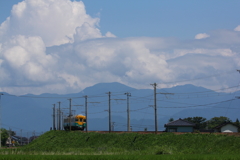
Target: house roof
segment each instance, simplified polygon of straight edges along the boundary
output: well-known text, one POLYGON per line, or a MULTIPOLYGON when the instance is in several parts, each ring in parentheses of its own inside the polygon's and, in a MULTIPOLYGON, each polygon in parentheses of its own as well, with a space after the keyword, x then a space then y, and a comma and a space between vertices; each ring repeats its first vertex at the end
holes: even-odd
POLYGON ((177 126, 187 126, 191 127, 192 125, 192 127, 196 125, 195 124, 191 122, 189 122, 185 120, 182 120, 180 117, 180 119, 170 122, 164 125, 164 127, 177 126))
POLYGON ((219 129, 228 124, 231 124, 236 127, 239 128, 238 126, 231 122, 225 122, 213 128, 214 129, 219 129))

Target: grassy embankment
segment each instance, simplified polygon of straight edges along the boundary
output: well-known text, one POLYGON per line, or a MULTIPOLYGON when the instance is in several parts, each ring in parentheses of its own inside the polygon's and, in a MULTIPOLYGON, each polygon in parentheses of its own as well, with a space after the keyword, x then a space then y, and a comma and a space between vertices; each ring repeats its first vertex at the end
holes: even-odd
POLYGON ((0 155, 0 160, 49 160, 239 160, 240 156, 238 155, 198 155, 192 154, 194 155, 70 155, 21 155, 0 155))
POLYGON ((61 131, 50 131, 41 136, 28 145, 18 149, 4 149, 0 150, 1 155, 66 155, 126 155, 126 158, 122 157, 121 159, 128 159, 129 156, 133 158, 144 159, 141 155, 148 155, 146 156, 168 154, 163 156, 170 156, 166 159, 172 159, 170 154, 177 155, 183 158, 189 155, 196 158, 200 155, 208 156, 208 159, 220 154, 217 159, 232 156, 234 159, 240 155, 240 137, 236 136, 208 134, 188 134, 176 135, 172 133, 165 133, 156 135, 152 134, 123 133, 122 134, 112 133, 103 134, 99 133, 70 132, 61 131), (130 155, 138 155, 138 157, 130 155))

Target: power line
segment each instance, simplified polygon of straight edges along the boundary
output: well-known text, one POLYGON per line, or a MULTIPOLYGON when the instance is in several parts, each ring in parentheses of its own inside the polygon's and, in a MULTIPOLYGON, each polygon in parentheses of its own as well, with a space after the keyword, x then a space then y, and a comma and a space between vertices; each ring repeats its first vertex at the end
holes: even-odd
POLYGON ((160 108, 190 108, 202 106, 207 106, 211 105, 218 104, 226 102, 229 102, 237 99, 228 99, 230 100, 223 101, 212 103, 197 105, 190 106, 180 107, 157 107, 160 108))
POLYGON ((231 71, 227 73, 221 73, 213 75, 202 77, 192 79, 188 79, 179 81, 166 82, 158 83, 161 84, 166 84, 177 83, 184 82, 193 81, 197 80, 210 78, 215 77, 222 76, 224 74, 229 74, 236 73, 236 70, 232 71, 231 71))
POLYGON ((232 86, 225 88, 213 90, 207 91, 197 92, 193 92, 179 93, 175 93, 176 95, 181 94, 198 94, 203 93, 216 92, 217 91, 230 89, 234 88, 238 88, 240 85, 235 85, 237 86, 232 86))

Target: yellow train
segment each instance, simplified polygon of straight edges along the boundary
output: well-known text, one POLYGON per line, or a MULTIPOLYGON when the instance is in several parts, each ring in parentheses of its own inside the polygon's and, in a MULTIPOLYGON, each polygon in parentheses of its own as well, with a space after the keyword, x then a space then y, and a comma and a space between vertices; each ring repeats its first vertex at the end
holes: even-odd
POLYGON ((85 129, 87 124, 86 121, 86 116, 82 115, 75 115, 73 116, 64 118, 64 123, 63 125, 65 130, 70 130, 70 126, 71 126, 71 130, 83 130, 85 129))

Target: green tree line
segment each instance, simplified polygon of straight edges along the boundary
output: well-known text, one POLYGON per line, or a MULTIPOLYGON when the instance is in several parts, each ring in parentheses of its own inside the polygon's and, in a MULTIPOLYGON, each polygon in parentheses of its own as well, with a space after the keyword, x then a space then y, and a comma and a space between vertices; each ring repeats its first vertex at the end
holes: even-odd
POLYGON ((8 137, 8 133, 6 129, 2 128, 1 127, 0 133, 1 131, 1 144, 3 147, 6 143, 6 141, 8 137))
POLYGON ((1 135, 1 145, 4 146, 6 145, 7 137, 8 139, 9 135, 14 136, 15 134, 16 133, 10 130, 7 130, 3 128, 0 129, 1 135))

